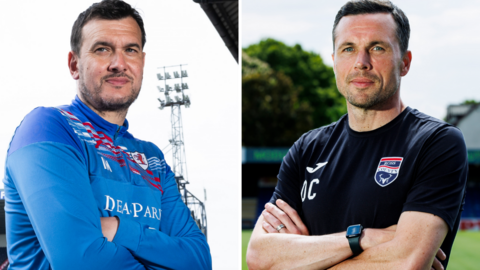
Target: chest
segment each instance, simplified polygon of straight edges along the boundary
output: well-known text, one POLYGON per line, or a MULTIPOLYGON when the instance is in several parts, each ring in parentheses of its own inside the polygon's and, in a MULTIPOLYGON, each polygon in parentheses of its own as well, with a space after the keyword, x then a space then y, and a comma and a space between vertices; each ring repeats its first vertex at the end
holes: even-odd
POLYGON ((301 214, 312 234, 322 234, 338 232, 344 230, 350 225, 362 223, 365 227, 381 228, 396 224, 401 213, 409 191, 416 178, 416 166, 415 162, 418 158, 419 148, 403 143, 390 143, 367 140, 338 140, 332 145, 326 145, 318 151, 313 151, 302 160, 300 171, 302 181, 298 182, 302 203, 302 209, 301 214))
POLYGON ((165 179, 165 164, 148 146, 121 138, 113 139, 104 135, 89 141, 84 141, 87 157, 90 182, 95 199, 101 216, 123 216, 127 218, 136 220, 151 227, 158 228, 161 220, 163 191, 162 186, 162 179, 165 179))

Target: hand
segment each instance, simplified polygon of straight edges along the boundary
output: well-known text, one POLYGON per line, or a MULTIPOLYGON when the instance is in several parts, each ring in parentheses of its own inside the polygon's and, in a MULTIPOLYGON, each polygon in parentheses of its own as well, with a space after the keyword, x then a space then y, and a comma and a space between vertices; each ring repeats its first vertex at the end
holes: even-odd
POLYGON ((105 237, 106 237, 108 241, 112 242, 115 236, 118 229, 119 224, 119 220, 118 217, 101 217, 101 222, 102 232, 104 236, 105 237))
POLYGON ((268 233, 282 233, 304 235, 309 235, 308 229, 304 224, 296 211, 285 202, 283 200, 277 199, 276 206, 271 203, 267 203, 265 206, 265 210, 261 213, 266 221, 262 224, 263 229, 268 233), (282 223, 285 227, 277 231, 276 228, 282 223))
POLYGON ((437 252, 436 257, 435 257, 433 262, 432 267, 431 269, 436 270, 442 270, 444 269, 443 266, 439 260, 443 260, 442 261, 446 259, 446 255, 440 248, 437 252))

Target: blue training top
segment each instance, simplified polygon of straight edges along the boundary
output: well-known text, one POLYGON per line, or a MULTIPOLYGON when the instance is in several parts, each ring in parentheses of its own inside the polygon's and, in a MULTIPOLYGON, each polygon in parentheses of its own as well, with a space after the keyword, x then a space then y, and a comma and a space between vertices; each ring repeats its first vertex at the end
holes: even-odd
POLYGON ((163 153, 152 143, 136 139, 128 131, 128 121, 122 127, 108 122, 94 112, 77 97, 71 105, 54 108, 38 107, 27 115, 17 129, 8 149, 4 182, 5 186, 5 206, 8 256, 11 269, 212 269, 210 250, 205 237, 191 217, 190 212, 181 199, 173 173, 165 162, 163 153), (112 243, 102 235, 100 217, 118 216, 120 223, 112 243))

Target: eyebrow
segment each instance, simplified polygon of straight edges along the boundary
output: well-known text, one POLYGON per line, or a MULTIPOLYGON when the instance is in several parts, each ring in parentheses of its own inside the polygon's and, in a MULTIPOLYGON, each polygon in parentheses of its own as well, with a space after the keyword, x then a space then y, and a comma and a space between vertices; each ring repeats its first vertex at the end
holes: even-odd
POLYGON ((141 48, 139 44, 137 43, 130 43, 128 44, 124 47, 130 48, 131 47, 135 47, 139 49, 140 51, 141 49, 141 48))
POLYGON ((390 47, 390 44, 386 42, 382 41, 373 41, 369 43, 368 46, 369 47, 371 47, 375 45, 381 45, 386 47, 390 47))
MULTIPOLYGON (((112 43, 103 41, 98 41, 93 44, 92 48, 94 48, 98 46, 101 46, 114 47, 114 45, 112 43)), ((138 43, 129 43, 125 46, 123 47, 128 48, 134 47, 138 48, 140 50, 142 49, 138 43)))
POLYGON ((112 44, 108 42, 102 41, 98 41, 94 43, 91 48, 94 48, 98 46, 102 46, 113 47, 113 44, 112 44))
MULTIPOLYGON (((369 43, 368 43, 367 47, 371 47, 375 45, 382 45, 388 47, 390 47, 389 43, 382 41, 373 41, 369 43)), ((353 46, 356 44, 352 42, 345 42, 341 44, 340 43, 339 48, 342 47, 349 46, 353 46)))

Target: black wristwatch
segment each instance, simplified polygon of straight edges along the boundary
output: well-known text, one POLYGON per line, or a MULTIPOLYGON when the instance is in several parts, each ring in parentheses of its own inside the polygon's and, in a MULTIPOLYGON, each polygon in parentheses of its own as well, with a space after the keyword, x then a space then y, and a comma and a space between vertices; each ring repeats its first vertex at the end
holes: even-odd
POLYGON ((360 245, 359 240, 362 234, 363 228, 363 226, 359 224, 355 225, 352 225, 348 227, 346 232, 346 236, 349 242, 350 247, 354 255, 355 256, 361 253, 363 250, 360 245))

